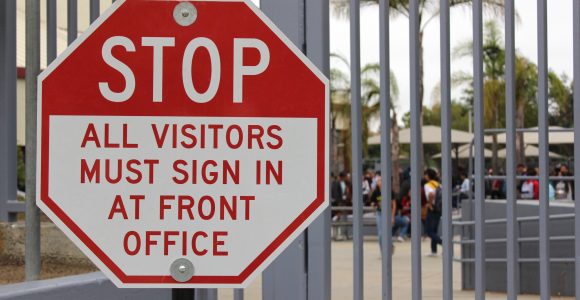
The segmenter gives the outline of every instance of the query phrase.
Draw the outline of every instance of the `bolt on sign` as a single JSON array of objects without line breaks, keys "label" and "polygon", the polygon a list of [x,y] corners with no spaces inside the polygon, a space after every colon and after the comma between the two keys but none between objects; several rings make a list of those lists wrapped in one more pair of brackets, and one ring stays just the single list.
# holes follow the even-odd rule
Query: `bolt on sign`
[{"label": "bolt on sign", "polygon": [[38,205],[118,287],[244,287],[258,274],[328,206],[328,130],[329,118],[328,81],[268,18],[249,1],[117,1],[80,37],[39,76],[38,129]]}]

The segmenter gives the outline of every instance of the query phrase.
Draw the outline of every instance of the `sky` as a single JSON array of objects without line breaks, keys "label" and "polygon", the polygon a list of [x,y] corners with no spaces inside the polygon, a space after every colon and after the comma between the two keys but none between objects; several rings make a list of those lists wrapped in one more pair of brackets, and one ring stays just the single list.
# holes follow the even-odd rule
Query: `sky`
[{"label": "sky", "polygon": [[[549,68],[558,74],[567,74],[568,78],[572,78],[573,53],[572,30],[572,0],[549,0],[548,5],[548,60]],[[400,96],[397,106],[400,117],[409,110],[410,105],[409,68],[409,22],[405,16],[391,18],[390,46],[390,64],[399,84]],[[526,0],[515,0],[516,10],[519,16],[519,21],[516,25],[516,49],[520,54],[537,64],[537,16],[536,1]],[[425,86],[424,105],[430,106],[433,101],[432,96],[433,89],[440,80],[439,19],[435,18],[427,25],[424,36]],[[374,6],[361,8],[361,65],[379,62],[379,26],[378,7]],[[454,8],[451,12],[450,37],[451,49],[460,44],[472,40],[472,20],[471,7],[463,8]],[[348,58],[350,54],[349,48],[350,38],[349,21],[345,18],[337,17],[331,10],[330,33],[330,47],[331,53],[340,54]],[[472,73],[472,59],[451,60],[451,72],[462,71]],[[331,62],[331,67],[338,68],[344,68],[344,64],[334,58]],[[459,99],[461,95],[461,88],[452,90],[452,99]],[[504,26],[503,17],[498,17],[498,24],[502,31]],[[493,16],[486,15],[483,20],[493,19]]]}]

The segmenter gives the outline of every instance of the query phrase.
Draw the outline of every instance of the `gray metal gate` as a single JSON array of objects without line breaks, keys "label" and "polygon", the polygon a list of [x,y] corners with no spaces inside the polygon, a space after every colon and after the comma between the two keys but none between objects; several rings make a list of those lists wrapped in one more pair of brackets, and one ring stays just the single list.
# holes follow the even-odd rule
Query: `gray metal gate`
[{"label": "gray metal gate", "polygon": [[[472,0],[473,25],[474,112],[475,128],[473,219],[454,223],[459,227],[470,226],[472,233],[466,244],[472,243],[473,258],[460,260],[472,271],[476,299],[485,299],[487,263],[494,261],[486,256],[486,245],[495,242],[487,239],[486,227],[493,223],[505,223],[505,253],[507,298],[516,299],[519,293],[521,262],[519,245],[522,241],[519,230],[520,223],[531,220],[520,216],[516,199],[516,181],[531,177],[516,176],[516,133],[525,131],[515,126],[515,19],[514,0],[499,1],[505,5],[505,55],[507,159],[505,180],[507,187],[505,220],[486,220],[485,181],[493,178],[485,177],[483,105],[483,0]],[[390,94],[389,19],[391,4],[402,2],[408,9],[410,40],[410,114],[412,138],[410,163],[411,169],[412,228],[421,228],[421,178],[423,173],[421,124],[420,58],[421,54],[419,9],[426,2],[418,0],[402,1],[379,0],[380,22],[380,80],[381,158],[391,158]],[[331,299],[330,210],[303,233],[263,274],[262,294],[264,299]],[[575,247],[575,256],[566,260],[575,264],[575,286],[580,287],[580,209],[577,205],[574,214],[550,216],[548,197],[548,138],[547,0],[537,0],[538,14],[538,91],[539,173],[540,198],[537,220],[539,227],[538,244],[539,284],[541,299],[549,299],[551,294],[550,270],[552,262],[559,261],[550,255],[550,219],[574,219],[574,232],[568,238]],[[16,15],[16,0],[3,0],[0,6],[0,221],[15,221],[14,214],[24,210],[21,203],[16,202],[16,147]],[[353,222],[353,299],[364,299],[363,256],[362,147],[361,79],[360,74],[360,0],[350,0],[351,52],[352,150]],[[329,74],[329,0],[261,0],[261,8],[325,74]],[[442,155],[441,167],[443,199],[452,199],[451,131],[450,4],[464,1],[440,0],[439,4],[440,32]],[[40,66],[40,1],[27,0],[27,55],[26,67],[27,115],[36,116],[36,79]],[[34,188],[26,192],[27,248],[27,280],[38,279],[39,263],[39,229],[38,212],[34,204]],[[453,228],[451,203],[444,200],[442,219],[443,247],[443,282],[441,293],[443,299],[453,299]],[[393,283],[391,249],[391,214],[389,206],[385,204],[382,227],[382,299],[392,299]],[[412,300],[422,300],[421,234],[412,234]],[[36,117],[27,118],[27,186],[35,186],[35,139]],[[56,56],[56,0],[47,0],[47,60],[52,61]],[[574,46],[574,77],[580,77],[580,1],[573,0],[574,34],[572,38]],[[77,37],[77,0],[68,0],[68,44]],[[575,80],[574,88],[574,121],[580,124],[580,80]],[[381,159],[382,178],[390,178],[392,174],[391,159]],[[95,20],[99,14],[100,0],[90,0],[90,20]],[[382,195],[389,195],[392,188],[390,180],[383,180]],[[214,290],[199,296],[210,299],[218,298]],[[574,127],[575,142],[580,143],[580,128]],[[580,181],[574,178],[576,195],[580,195]],[[234,299],[243,299],[243,291],[235,290]],[[580,160],[574,160],[575,170],[580,170]],[[580,148],[575,145],[574,154],[580,158]]]}]

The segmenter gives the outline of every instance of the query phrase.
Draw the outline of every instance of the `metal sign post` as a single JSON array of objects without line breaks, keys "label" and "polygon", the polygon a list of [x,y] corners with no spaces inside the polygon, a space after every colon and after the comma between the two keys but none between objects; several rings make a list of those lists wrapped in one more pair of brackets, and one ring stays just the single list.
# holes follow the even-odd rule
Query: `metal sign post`
[{"label": "metal sign post", "polygon": [[172,300],[195,300],[195,289],[194,289],[172,288]]}]

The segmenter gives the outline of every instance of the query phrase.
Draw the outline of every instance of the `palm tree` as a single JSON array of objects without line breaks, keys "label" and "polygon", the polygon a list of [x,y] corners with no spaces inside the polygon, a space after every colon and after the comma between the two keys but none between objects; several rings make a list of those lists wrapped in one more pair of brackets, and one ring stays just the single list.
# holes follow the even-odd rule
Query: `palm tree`
[{"label": "palm tree", "polygon": [[[501,128],[505,126],[505,50],[502,42],[503,38],[495,22],[489,22],[485,25],[483,50],[484,70],[484,122],[486,127]],[[526,128],[526,106],[535,107],[535,103],[537,88],[537,67],[526,58],[516,54],[515,66],[516,114],[516,128]],[[454,58],[472,57],[472,41],[462,44],[454,49]],[[516,133],[516,161],[520,163],[525,162],[523,133]],[[459,72],[453,75],[453,82],[460,84],[473,82],[473,78],[465,73]],[[493,141],[494,157],[497,151],[497,140],[494,134]],[[497,157],[492,158],[493,169],[497,171]],[[466,94],[472,94],[470,87]]]},{"label": "palm tree", "polygon": [[[505,83],[503,79],[505,62],[505,50],[502,42],[503,38],[501,33],[495,22],[489,20],[485,25],[484,34],[483,53],[484,75],[483,95],[484,99],[484,121],[486,128],[501,128],[504,120],[505,94]],[[458,45],[454,50],[453,57],[458,58],[473,57],[473,46],[472,41]],[[498,150],[497,135],[492,135],[492,166],[494,170],[498,170],[498,159],[497,154]],[[460,72],[461,75],[454,75],[454,80],[457,82],[462,79],[466,82],[472,82],[472,77]]]},{"label": "palm tree", "polygon": [[[432,20],[436,19],[439,15],[439,0],[419,0],[419,25],[420,25],[418,41],[419,51],[419,88],[418,95],[420,102],[421,116],[422,116],[424,89],[424,81],[423,83],[424,72],[423,39],[425,28],[429,25]],[[409,17],[409,0],[389,0],[390,13],[394,16],[402,16]],[[482,0],[484,10],[498,16],[504,14],[504,0]],[[335,13],[340,16],[346,16],[348,12],[348,0],[337,0],[333,2],[335,6]],[[449,0],[450,8],[458,8],[471,6],[472,0]],[[366,5],[374,5],[378,4],[379,0],[361,0],[361,4]],[[423,123],[421,117],[421,126]]]},{"label": "palm tree", "polygon": [[[361,92],[362,116],[363,120],[362,125],[363,155],[367,157],[368,151],[368,145],[367,140],[370,133],[370,122],[379,116],[380,106],[379,100],[380,88],[378,81],[381,67],[377,64],[366,64],[361,71]],[[350,125],[350,111],[351,107],[350,94],[350,82],[348,74],[337,68],[332,68],[330,72],[331,82],[331,111],[333,126],[335,128],[336,123],[339,119]],[[399,90],[394,73],[390,70],[390,87],[391,93],[390,97],[392,118],[392,156],[394,169],[398,171],[398,163],[399,151],[396,105],[399,94]],[[351,157],[350,149],[351,133],[351,126],[347,126],[343,137],[345,152],[344,166],[349,166]],[[349,69],[349,62],[342,56],[335,54],[331,54],[331,57],[335,58],[341,62]],[[393,177],[396,173],[398,180],[398,172],[394,172]]]}]

